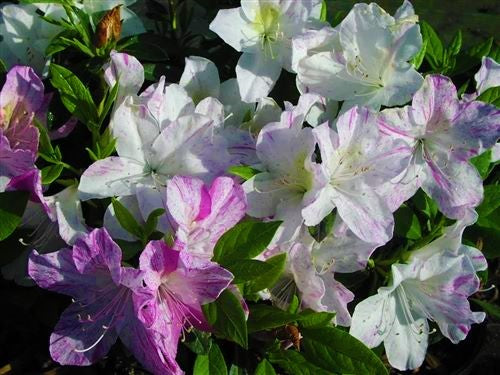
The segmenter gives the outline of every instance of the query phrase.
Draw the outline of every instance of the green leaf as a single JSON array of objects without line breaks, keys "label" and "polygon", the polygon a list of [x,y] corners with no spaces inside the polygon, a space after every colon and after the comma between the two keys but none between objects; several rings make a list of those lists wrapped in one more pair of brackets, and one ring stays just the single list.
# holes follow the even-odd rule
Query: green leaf
[{"label": "green leaf", "polygon": [[216,301],[202,306],[204,314],[208,321],[215,329],[218,334],[225,338],[238,344],[245,349],[248,347],[248,339],[246,319],[244,311],[238,298],[229,290],[225,290]]},{"label": "green leaf", "polygon": [[427,47],[428,41],[426,40],[424,40],[422,44],[421,50],[411,59],[411,64],[416,68],[414,69],[419,69],[423,61],[426,54]]},{"label": "green leaf", "polygon": [[421,229],[420,224],[418,218],[412,210],[404,203],[394,214],[395,220],[395,228],[394,230],[397,235],[401,237],[416,240],[421,238]]},{"label": "green leaf", "polygon": [[7,66],[4,61],[0,58],[0,73],[6,73],[8,71]]},{"label": "green leaf", "polygon": [[163,215],[165,213],[165,209],[161,208],[160,208],[153,210],[149,215],[144,226],[144,230],[143,232],[145,237],[149,237],[156,229],[158,222],[159,217]]},{"label": "green leaf", "polygon": [[99,118],[99,125],[102,125],[107,115],[111,109],[114,102],[115,102],[117,95],[119,87],[118,80],[117,80],[113,87],[107,92],[105,97],[102,103],[103,103],[98,112]]},{"label": "green leaf", "polygon": [[276,375],[276,373],[273,367],[270,362],[265,359],[260,362],[255,371],[254,375]]},{"label": "green leaf", "polygon": [[55,165],[50,165],[41,169],[42,179],[42,184],[46,185],[50,184],[57,179],[58,179],[64,168],[65,167],[61,164],[53,164]]},{"label": "green leaf", "polygon": [[497,87],[492,87],[488,89],[479,96],[476,100],[495,105],[495,106],[500,107],[500,86],[495,86]]},{"label": "green leaf", "polygon": [[235,277],[233,281],[236,285],[237,284],[253,280],[256,278],[258,278],[261,273],[264,273],[274,269],[272,265],[262,261],[249,259],[244,259],[229,264],[224,267],[231,272]]},{"label": "green leaf", "polygon": [[475,157],[470,159],[471,164],[475,166],[483,180],[487,178],[490,170],[491,156],[491,150],[487,150],[487,151]]},{"label": "green leaf", "polygon": [[80,80],[80,79],[69,70],[59,65],[52,63],[50,66],[50,79],[53,86],[60,92],[61,100],[69,112],[73,114],[83,122],[87,124],[91,122],[97,123],[98,117],[96,106],[88,89]]},{"label": "green leaf", "polygon": [[[483,200],[476,210],[479,216],[477,224],[484,227],[489,227],[499,229],[498,227],[500,224],[497,219],[498,219],[498,210],[500,206],[500,185],[488,185],[484,187],[484,196]],[[493,215],[496,213],[497,215]]]},{"label": "green leaf", "polygon": [[143,236],[143,232],[141,227],[132,214],[128,210],[124,205],[115,198],[112,198],[112,204],[116,218],[122,227],[137,238],[142,240]]},{"label": "green leaf", "polygon": [[184,345],[188,347],[192,351],[197,354],[207,355],[209,353],[212,343],[211,334],[207,332],[203,332],[196,329],[192,329],[185,341],[183,341]]},{"label": "green leaf", "polygon": [[264,263],[271,267],[267,270],[263,271],[256,277],[246,284],[245,292],[249,294],[256,293],[266,288],[272,287],[279,279],[285,268],[286,262],[286,253],[283,253],[270,258]]},{"label": "green leaf", "polygon": [[213,343],[210,348],[208,355],[204,355],[200,354],[196,358],[193,370],[193,375],[228,375],[227,367],[222,353],[217,344]]},{"label": "green leaf", "polygon": [[114,239],[114,241],[118,244],[122,251],[122,258],[125,262],[126,261],[132,258],[136,255],[143,250],[144,246],[143,245],[140,241],[136,241],[132,242],[119,239]]},{"label": "green leaf", "polygon": [[472,298],[471,300],[475,302],[477,304],[490,316],[496,319],[500,319],[500,307],[496,305],[478,299]]},{"label": "green leaf", "polygon": [[147,33],[145,34],[133,36],[126,40],[124,44],[118,46],[118,49],[123,52],[133,55],[140,61],[144,60],[152,62],[163,62],[168,60],[168,54],[164,46],[168,45],[169,41],[165,38],[155,34]]},{"label": "green leaf", "polygon": [[500,243],[500,230],[492,228],[485,227],[477,225],[466,227],[464,233],[463,238],[474,244],[476,244],[478,240],[482,240],[482,251],[484,256],[488,259],[492,259],[500,257],[500,246],[497,245]]},{"label": "green leaf", "polygon": [[296,321],[301,316],[298,314],[293,314],[272,306],[263,304],[257,304],[249,307],[250,311],[247,324],[249,333],[277,328]]},{"label": "green leaf", "polygon": [[444,48],[442,43],[439,37],[435,31],[430,24],[423,20],[420,24],[424,42],[427,42],[426,49],[426,53],[425,57],[433,69],[436,70],[440,69],[443,65],[444,52]]},{"label": "green leaf", "polygon": [[303,336],[302,345],[305,358],[319,367],[329,371],[361,375],[365,374],[367,375],[388,374],[386,367],[376,355],[362,343],[348,333],[339,329],[332,327],[323,327],[319,328],[303,328],[301,332]]},{"label": "green leaf", "polygon": [[278,352],[274,352],[269,354],[269,361],[285,370],[287,374],[294,375],[332,375],[332,370],[324,370],[310,362],[301,354],[295,351],[291,350],[281,350]]},{"label": "green leaf", "polygon": [[259,173],[261,173],[262,172],[258,170],[249,166],[232,166],[228,168],[228,173],[235,175],[241,178],[246,181],[254,176]]},{"label": "green leaf", "polygon": [[336,208],[331,213],[326,216],[319,224],[313,227],[308,227],[308,230],[311,235],[317,242],[321,242],[331,231],[336,217]]},{"label": "green leaf", "polygon": [[298,319],[299,323],[302,328],[313,328],[329,326],[331,325],[332,321],[335,317],[336,313],[326,312],[316,312],[312,310],[308,309],[301,312]]},{"label": "green leaf", "polygon": [[413,195],[412,201],[418,209],[420,211],[426,214],[427,218],[433,218],[437,215],[438,209],[436,203],[420,188],[414,196]]},{"label": "green leaf", "polygon": [[322,3],[320,17],[320,21],[325,22],[327,21],[327,5],[326,0],[322,0]]},{"label": "green leaf", "polygon": [[293,314],[297,313],[299,309],[300,303],[299,299],[296,294],[294,294],[287,309],[288,312]]},{"label": "green leaf", "polygon": [[460,29],[459,29],[454,36],[447,50],[449,55],[452,56],[458,55],[462,46],[462,33]]},{"label": "green leaf", "polygon": [[21,222],[22,217],[29,197],[29,192],[19,191],[11,191],[0,193],[0,242],[11,235]]},{"label": "green leaf", "polygon": [[255,257],[265,250],[269,244],[281,223],[280,221],[269,222],[245,221],[239,223],[223,235],[218,241],[214,249],[214,261],[224,266],[224,265],[244,259],[250,259]]}]

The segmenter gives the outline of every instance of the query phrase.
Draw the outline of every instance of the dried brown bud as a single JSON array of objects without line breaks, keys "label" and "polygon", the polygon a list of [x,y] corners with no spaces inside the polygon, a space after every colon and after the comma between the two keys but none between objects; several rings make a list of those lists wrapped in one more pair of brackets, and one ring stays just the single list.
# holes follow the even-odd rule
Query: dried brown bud
[{"label": "dried brown bud", "polygon": [[96,32],[96,39],[95,44],[98,48],[102,47],[111,41],[118,41],[120,37],[121,32],[120,9],[121,5],[118,5],[106,13],[98,24]]}]

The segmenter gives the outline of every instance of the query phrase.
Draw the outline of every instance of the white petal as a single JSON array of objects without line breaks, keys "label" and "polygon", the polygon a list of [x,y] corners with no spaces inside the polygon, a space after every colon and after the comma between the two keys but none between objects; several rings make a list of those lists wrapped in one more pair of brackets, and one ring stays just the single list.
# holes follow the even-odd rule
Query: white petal
[{"label": "white petal", "polygon": [[232,9],[224,9],[219,11],[214,19],[209,26],[210,30],[214,32],[233,48],[238,51],[243,51],[250,48],[260,42],[256,28],[252,27],[251,21],[246,16],[241,8],[234,8]]},{"label": "white petal", "polygon": [[387,336],[391,330],[395,319],[395,300],[392,294],[376,294],[362,301],[356,305],[353,315],[349,333],[361,341],[366,345],[371,348],[377,347]]},{"label": "white petal", "polygon": [[180,86],[184,87],[195,103],[199,102],[203,99],[210,96],[216,98],[219,96],[220,82],[219,76],[217,68],[213,62],[205,58],[197,56],[191,56],[186,58],[185,68],[179,82]]},{"label": "white petal", "polygon": [[145,172],[143,165],[129,159],[118,157],[108,157],[108,158],[100,160],[91,165],[81,176],[79,187],[79,195],[81,200],[87,200],[95,198],[103,198],[117,196],[132,195],[134,192],[133,185],[137,183],[144,183],[149,184],[153,182]]},{"label": "white petal", "polygon": [[260,98],[268,96],[278,79],[281,72],[281,64],[276,60],[267,57],[260,53],[243,53],[240,58],[236,67],[236,74],[242,100],[246,102],[255,102]]}]

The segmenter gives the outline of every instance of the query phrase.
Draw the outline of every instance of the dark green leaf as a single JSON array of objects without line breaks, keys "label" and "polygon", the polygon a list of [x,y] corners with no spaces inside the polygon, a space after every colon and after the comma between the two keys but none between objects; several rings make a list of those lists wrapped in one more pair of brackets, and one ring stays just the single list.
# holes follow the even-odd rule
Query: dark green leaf
[{"label": "dark green leaf", "polygon": [[238,344],[246,349],[248,346],[248,340],[246,318],[243,309],[239,300],[231,291],[225,290],[215,302],[203,306],[203,311],[207,320],[215,329],[218,334],[225,338]]},{"label": "dark green leaf", "polygon": [[61,164],[53,164],[55,165],[50,165],[41,169],[42,179],[42,184],[46,185],[50,184],[54,181],[59,178],[60,175],[64,168],[65,167]]},{"label": "dark green leaf", "polygon": [[254,375],[276,375],[276,373],[270,362],[265,359],[260,362],[255,371]]},{"label": "dark green leaf", "polygon": [[7,66],[4,61],[0,58],[0,73],[4,73],[8,71]]},{"label": "dark green leaf", "polygon": [[500,246],[497,245],[500,243],[500,230],[495,229],[481,226],[477,225],[473,225],[466,228],[464,232],[463,238],[473,244],[475,244],[479,241],[482,242],[482,251],[485,257],[489,259],[492,259],[500,257]]},{"label": "dark green leaf", "polygon": [[144,247],[141,242],[137,241],[132,242],[119,239],[115,239],[114,241],[118,244],[122,251],[122,259],[126,261],[132,258],[136,255],[143,250]]},{"label": "dark green leaf", "polygon": [[421,50],[412,58],[411,63],[415,68],[415,69],[419,69],[423,61],[426,54],[428,40],[424,40],[422,44]]},{"label": "dark green leaf", "polygon": [[305,358],[319,367],[329,371],[346,374],[367,375],[388,374],[386,367],[376,355],[362,343],[348,333],[339,329],[332,327],[322,327],[320,328],[302,328],[301,332],[303,336],[302,344]]},{"label": "dark green leaf", "polygon": [[108,91],[103,102],[102,101],[102,106],[100,106],[99,115],[99,125],[102,125],[114,102],[115,102],[117,95],[119,86],[118,81],[117,81],[113,87],[109,90]]},{"label": "dark green leaf", "polygon": [[193,328],[189,334],[186,339],[183,343],[192,351],[197,354],[207,355],[212,345],[211,334],[207,332],[203,332]]},{"label": "dark green leaf", "polygon": [[213,343],[210,348],[208,355],[198,355],[195,362],[193,370],[193,375],[228,375],[227,367],[222,353],[217,344]]},{"label": "dark green leaf", "polygon": [[285,268],[286,260],[286,252],[275,256],[269,259],[264,263],[271,267],[267,270],[263,271],[256,277],[247,283],[245,290],[248,294],[256,293],[266,288],[272,287],[279,279]]},{"label": "dark green leaf", "polygon": [[287,374],[294,375],[332,375],[332,371],[322,369],[312,363],[307,361],[305,357],[301,354],[295,351],[289,350],[280,350],[282,351],[270,353],[269,357],[269,361],[285,370]]},{"label": "dark green leaf", "polygon": [[490,316],[496,319],[500,319],[500,307],[496,305],[478,299],[472,298],[471,300],[475,302],[477,304]]},{"label": "dark green leaf", "polygon": [[141,240],[143,236],[143,232],[141,227],[132,214],[128,210],[124,205],[115,198],[112,199],[112,204],[116,218],[122,227],[137,238]]},{"label": "dark green leaf", "polygon": [[22,217],[30,194],[28,192],[20,191],[12,191],[0,193],[0,242],[12,234],[21,222]]},{"label": "dark green leaf", "polygon": [[430,24],[423,20],[420,24],[424,42],[427,42],[426,47],[426,58],[433,69],[437,70],[443,66],[444,48],[442,43],[439,37]]},{"label": "dark green leaf", "polygon": [[302,311],[299,315],[298,319],[299,323],[302,328],[312,328],[330,326],[336,314],[328,312],[316,312],[312,310],[309,309]]},{"label": "dark green leaf", "polygon": [[214,260],[222,265],[228,264],[243,259],[252,259],[258,255],[266,249],[273,237],[281,222],[267,222],[246,221],[239,223],[223,235],[217,243],[214,249]]},{"label": "dark green leaf", "polygon": [[454,36],[448,48],[448,53],[450,56],[454,56],[458,54],[460,51],[462,44],[462,34],[461,30],[458,30]]},{"label": "dark green leaf", "polygon": [[234,274],[235,279],[232,281],[237,284],[252,280],[259,277],[261,273],[264,273],[274,269],[273,266],[262,261],[249,259],[244,259],[229,264],[224,267]]},{"label": "dark green leaf", "polygon": [[421,231],[420,224],[418,218],[412,210],[404,203],[394,214],[395,222],[395,228],[394,230],[397,235],[401,237],[415,240],[421,238]]},{"label": "dark green leaf", "polygon": [[436,203],[421,189],[419,189],[412,199],[413,202],[420,212],[425,213],[428,218],[433,218],[437,215],[438,209]]},{"label": "dark green leaf", "polygon": [[491,156],[491,150],[487,150],[487,151],[475,157],[470,159],[471,164],[473,164],[476,168],[484,181],[488,175],[490,170]]},{"label": "dark green leaf", "polygon": [[[476,208],[479,218],[477,224],[481,226],[500,229],[498,227],[500,224],[498,220],[498,210],[500,206],[500,185],[488,185],[484,187],[484,197],[482,203]],[[493,215],[496,213],[497,215]]]},{"label": "dark green leaf", "polygon": [[326,216],[319,224],[313,227],[308,227],[308,230],[311,235],[317,242],[321,242],[331,231],[336,217],[336,208],[331,213]]},{"label": "dark green leaf", "polygon": [[228,173],[235,175],[242,178],[245,181],[251,178],[255,175],[259,173],[261,173],[262,172],[258,170],[249,166],[232,166],[228,168]]},{"label": "dark green leaf", "polygon": [[157,226],[159,217],[163,215],[165,213],[165,209],[161,208],[157,209],[153,210],[149,215],[144,226],[144,234],[147,238],[148,237],[155,231]]},{"label": "dark green leaf", "polygon": [[495,86],[497,87],[492,87],[488,89],[479,96],[476,100],[495,105],[495,106],[500,107],[500,86]]},{"label": "dark green leaf", "polygon": [[50,66],[51,83],[59,92],[63,103],[69,112],[73,114],[86,124],[90,121],[97,123],[98,119],[98,116],[96,107],[89,90],[80,80],[77,76],[67,69],[59,65],[52,63]]},{"label": "dark green leaf", "polygon": [[277,328],[296,321],[301,316],[298,314],[293,314],[275,307],[269,305],[259,304],[249,306],[250,312],[247,325],[249,333]]},{"label": "dark green leaf", "polygon": [[141,61],[144,60],[154,62],[162,62],[168,60],[168,54],[164,46],[168,45],[168,40],[158,35],[152,34],[142,34],[132,37],[126,41],[125,47],[121,46],[121,51],[132,55]]}]

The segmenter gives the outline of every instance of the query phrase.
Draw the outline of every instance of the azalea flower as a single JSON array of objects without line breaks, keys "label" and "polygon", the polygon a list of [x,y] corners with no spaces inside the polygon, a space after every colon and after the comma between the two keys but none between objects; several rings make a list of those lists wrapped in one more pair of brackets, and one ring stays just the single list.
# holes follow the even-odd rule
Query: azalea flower
[{"label": "azalea flower", "polygon": [[75,300],[63,313],[50,338],[50,352],[53,359],[64,365],[89,365],[100,359],[107,353],[118,337],[144,366],[155,374],[166,373],[180,373],[175,357],[179,332],[171,325],[163,327],[162,335],[170,339],[170,352],[162,351],[155,342],[149,328],[154,322],[154,311],[151,303],[153,296],[149,290],[143,286],[143,273],[136,269],[121,266],[121,250],[111,239],[105,229],[96,229],[84,238],[77,240],[73,248],[66,248],[50,254],[40,255],[36,250],[30,255],[28,271],[30,275],[40,287],[71,296]]},{"label": "azalea flower", "polygon": [[280,279],[270,290],[271,299],[279,308],[286,309],[291,297],[297,293],[300,298],[302,308],[308,308],[319,312],[324,311],[336,313],[334,320],[335,324],[349,326],[351,321],[351,317],[346,305],[353,300],[354,294],[334,278],[334,262],[320,264],[316,264],[313,249],[317,244],[308,233],[306,228],[302,227],[299,235],[295,241],[273,247],[265,252],[262,258],[266,259],[281,253],[287,253],[287,261],[285,271]]},{"label": "azalea flower", "polygon": [[449,78],[438,75],[431,75],[426,77],[422,87],[415,95],[411,106],[383,110],[378,117],[378,126],[381,132],[395,139],[401,139],[408,143],[411,151],[410,162],[399,176],[383,186],[379,192],[386,196],[390,207],[393,211],[403,202],[412,196],[420,187],[437,202],[441,211],[448,217],[457,219],[463,217],[469,208],[477,206],[481,201],[483,193],[482,181],[476,169],[467,161],[472,157],[477,155],[480,149],[492,148],[500,136],[500,111],[494,106],[475,101],[469,102],[458,101],[456,89]]},{"label": "azalea flower", "polygon": [[259,98],[267,96],[274,86],[283,68],[292,72],[292,53],[291,42],[293,37],[303,32],[308,28],[317,26],[320,17],[322,2],[318,0],[294,1],[281,2],[276,0],[255,1],[251,0],[242,0],[239,8],[220,10],[210,25],[210,29],[216,33],[228,44],[239,52],[243,52],[236,67],[236,74],[242,100],[246,102],[254,102]]},{"label": "azalea flower", "polygon": [[[116,148],[119,157],[110,157],[96,162],[87,169],[82,176],[79,189],[82,199],[100,198],[114,195],[118,196],[134,194],[134,187],[139,184],[157,188],[164,186],[166,179],[177,174],[186,174],[198,176],[208,180],[225,170],[228,158],[223,139],[213,134],[214,121],[209,117],[195,112],[184,98],[191,100],[180,86],[176,85],[165,86],[164,78],[155,86],[145,91],[140,98],[130,94],[116,109],[111,120],[112,135],[117,138]],[[117,59],[128,59],[123,53]],[[129,87],[139,86],[132,83]],[[178,107],[179,101],[184,102]]]},{"label": "azalea flower", "polygon": [[335,208],[338,215],[352,232],[362,240],[370,243],[383,244],[391,239],[394,221],[391,212],[383,199],[374,192],[374,188],[397,175],[405,168],[408,158],[408,146],[403,142],[397,142],[381,137],[377,128],[375,114],[368,109],[355,107],[339,117],[336,124],[338,133],[329,128],[327,124],[320,125],[312,131],[321,153],[322,186],[306,200],[302,214],[308,227],[316,225]]},{"label": "azalea flower", "polygon": [[217,101],[212,101],[213,108],[206,112],[219,112],[219,122],[222,126],[217,132],[226,139],[228,146],[228,152],[234,157],[230,163],[234,165],[240,164],[247,165],[258,163],[255,150],[255,137],[263,126],[271,122],[279,121],[282,110],[272,98],[266,97],[258,98],[255,103],[247,103],[242,101],[237,80],[233,78],[221,83],[217,68],[213,62],[203,57],[192,56],[187,58],[185,68],[179,82],[180,86],[184,87],[195,103],[199,103],[210,98],[216,98],[221,103],[217,106]]},{"label": "azalea flower", "polygon": [[202,180],[190,177],[175,176],[167,182],[166,197],[166,209],[173,220],[172,224],[175,230],[176,236],[175,248],[187,251],[200,257],[210,259],[213,254],[213,248],[221,236],[244,217],[246,209],[246,199],[242,187],[229,177],[219,177],[215,179],[210,187],[205,186]]},{"label": "azalea flower", "polygon": [[326,237],[319,242],[314,241],[311,252],[314,263],[318,269],[323,270],[331,269],[332,271],[340,273],[350,273],[366,269],[369,258],[378,246],[380,245],[366,242],[358,238],[341,220],[336,218],[336,221],[332,230]]},{"label": "azalea flower", "polygon": [[291,107],[282,114],[280,122],[271,123],[264,126],[258,135],[256,149],[260,161],[259,168],[262,172],[257,174],[245,182],[243,186],[248,199],[248,214],[253,217],[262,218],[271,217],[275,220],[283,221],[275,237],[275,241],[281,242],[291,240],[296,236],[304,220],[302,213],[307,204],[322,186],[320,184],[324,179],[320,165],[313,161],[316,142],[311,128],[302,128],[302,124],[310,108],[314,104],[316,97],[303,96],[296,107]]},{"label": "azalea flower", "polygon": [[231,273],[215,263],[193,256],[187,251],[179,251],[171,249],[162,241],[151,241],[145,248],[140,257],[140,269],[145,272],[144,280],[148,288],[152,290],[155,296],[154,303],[157,313],[157,317],[154,328],[157,332],[169,332],[168,326],[177,331],[185,327],[195,327],[202,330],[209,330],[209,326],[203,314],[201,306],[214,301],[229,285],[234,277]]},{"label": "azalea flower", "polygon": [[444,336],[450,339],[455,344],[464,339],[469,331],[472,323],[481,323],[485,317],[485,312],[471,312],[467,297],[478,291],[480,282],[476,272],[487,268],[486,261],[478,250],[467,246],[461,246],[457,240],[463,230],[464,225],[448,228],[448,234],[413,253],[408,264],[392,264],[392,282],[390,286],[379,288],[378,293],[359,303],[354,311],[350,333],[370,347],[377,347],[383,340],[389,362],[394,367],[400,370],[414,369],[420,366],[424,360],[428,342],[428,337],[432,332],[429,327],[428,320],[435,322]]},{"label": "azalea flower", "polygon": [[422,39],[417,22],[418,18],[409,2],[405,0],[393,18],[377,4],[356,4],[342,22],[335,29],[329,28],[309,32],[294,39],[294,63],[297,67],[299,85],[309,88],[313,92],[337,101],[344,101],[343,111],[357,105],[362,105],[377,109],[382,105],[391,106],[401,105],[409,101],[422,83],[423,78],[408,61],[421,49]]}]

